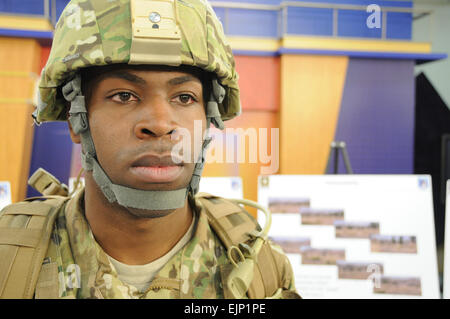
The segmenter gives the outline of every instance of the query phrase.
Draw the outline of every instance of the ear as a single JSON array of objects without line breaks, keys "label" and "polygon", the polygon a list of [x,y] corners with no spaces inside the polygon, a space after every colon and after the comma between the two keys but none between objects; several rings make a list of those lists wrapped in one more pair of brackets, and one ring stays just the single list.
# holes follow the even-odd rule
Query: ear
[{"label": "ear", "polygon": [[81,139],[80,135],[75,134],[70,123],[70,121],[67,121],[70,133],[71,139],[75,144],[79,144],[81,143]]}]

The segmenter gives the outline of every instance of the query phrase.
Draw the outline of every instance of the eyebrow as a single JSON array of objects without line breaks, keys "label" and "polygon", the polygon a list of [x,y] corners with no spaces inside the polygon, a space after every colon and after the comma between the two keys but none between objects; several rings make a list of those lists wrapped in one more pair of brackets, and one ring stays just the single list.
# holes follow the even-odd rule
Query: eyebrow
[{"label": "eyebrow", "polygon": [[189,75],[184,75],[186,76],[182,76],[174,78],[168,81],[168,84],[173,86],[180,85],[187,82],[192,81],[198,82],[201,83],[201,82],[197,77]]},{"label": "eyebrow", "polygon": [[109,73],[105,74],[104,78],[117,78],[126,80],[126,81],[140,85],[145,85],[147,82],[142,78],[134,74],[124,71],[116,71]]},{"label": "eyebrow", "polygon": [[[147,84],[146,80],[134,74],[124,71],[115,71],[105,74],[104,78],[117,78],[126,80],[126,81],[140,85],[145,85]],[[192,81],[200,83],[202,82],[196,77],[191,75],[185,75],[183,76],[177,77],[169,80],[168,83],[169,85],[174,86],[180,85],[184,83]]]}]

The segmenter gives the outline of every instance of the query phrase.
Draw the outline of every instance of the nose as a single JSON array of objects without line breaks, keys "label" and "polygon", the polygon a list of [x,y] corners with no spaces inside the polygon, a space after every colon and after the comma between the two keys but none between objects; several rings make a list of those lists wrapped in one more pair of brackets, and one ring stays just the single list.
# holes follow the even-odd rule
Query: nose
[{"label": "nose", "polygon": [[134,129],[135,135],[140,139],[145,139],[151,137],[161,137],[172,134],[177,127],[174,116],[175,116],[170,104],[162,98],[157,97],[150,100],[146,103],[143,103],[140,108],[139,117],[138,121]]}]

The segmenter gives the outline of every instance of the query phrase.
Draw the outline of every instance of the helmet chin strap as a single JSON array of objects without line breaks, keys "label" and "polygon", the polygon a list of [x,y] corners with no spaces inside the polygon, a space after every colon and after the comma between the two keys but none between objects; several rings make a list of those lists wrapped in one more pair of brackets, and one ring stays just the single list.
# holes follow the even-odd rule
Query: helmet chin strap
[{"label": "helmet chin strap", "polygon": [[206,150],[211,140],[209,133],[209,127],[212,122],[219,130],[224,128],[218,106],[223,101],[226,91],[215,78],[212,82],[212,91],[211,96],[206,108],[206,136],[203,141],[201,154],[195,166],[192,178],[188,186],[181,189],[165,191],[143,190],[131,188],[113,183],[101,166],[98,161],[94,143],[90,132],[85,99],[81,91],[81,77],[79,74],[64,86],[63,85],[62,91],[64,98],[71,103],[69,120],[74,133],[81,136],[81,144],[83,149],[82,158],[82,166],[87,171],[92,171],[94,180],[110,203],[117,203],[122,206],[130,208],[146,210],[171,210],[183,207],[189,193],[194,195],[198,192],[200,179],[205,163]]}]

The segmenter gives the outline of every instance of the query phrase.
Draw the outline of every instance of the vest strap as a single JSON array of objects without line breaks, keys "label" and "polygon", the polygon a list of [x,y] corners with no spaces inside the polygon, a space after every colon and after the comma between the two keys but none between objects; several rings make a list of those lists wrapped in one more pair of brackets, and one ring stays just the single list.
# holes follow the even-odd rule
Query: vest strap
[{"label": "vest strap", "polygon": [[[0,298],[5,299],[29,299],[33,298],[38,279],[41,273],[42,263],[48,248],[48,245],[53,227],[57,214],[60,209],[70,197],[65,197],[53,196],[44,202],[37,201],[35,202],[10,205],[3,210],[0,215],[0,254],[2,261],[0,264]],[[47,266],[42,270],[54,274],[54,269],[45,270],[51,266]]]}]

